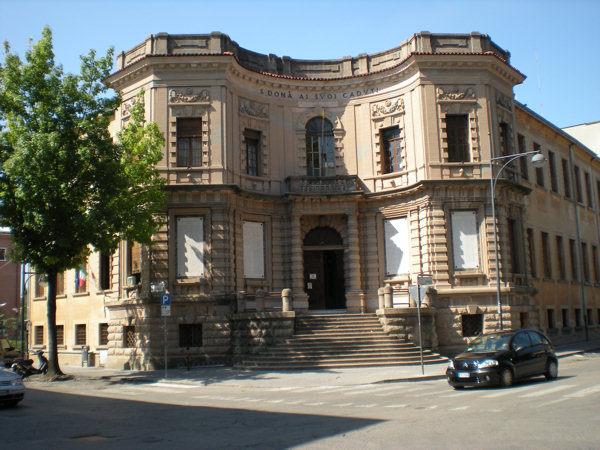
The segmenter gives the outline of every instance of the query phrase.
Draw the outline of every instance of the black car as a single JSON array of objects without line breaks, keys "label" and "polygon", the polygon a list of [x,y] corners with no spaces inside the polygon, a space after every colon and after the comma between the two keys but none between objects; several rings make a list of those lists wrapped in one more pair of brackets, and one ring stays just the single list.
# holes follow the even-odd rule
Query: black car
[{"label": "black car", "polygon": [[558,375],[558,361],[551,341],[543,334],[537,331],[525,329],[495,332],[480,335],[471,342],[464,352],[451,359],[446,373],[449,384],[457,389],[469,386],[499,385],[505,387],[510,386],[515,379],[544,375],[548,380],[555,379]]}]

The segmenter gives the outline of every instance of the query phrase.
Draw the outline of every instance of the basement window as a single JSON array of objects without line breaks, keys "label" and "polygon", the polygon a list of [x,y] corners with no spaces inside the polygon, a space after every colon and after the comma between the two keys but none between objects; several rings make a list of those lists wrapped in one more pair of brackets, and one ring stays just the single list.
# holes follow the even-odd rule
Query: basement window
[{"label": "basement window", "polygon": [[478,335],[483,332],[483,314],[464,314],[461,316],[462,328],[462,333],[463,337],[473,337]]},{"label": "basement window", "polygon": [[202,334],[202,324],[179,324],[179,347],[187,348],[190,347],[202,347],[203,343]]}]

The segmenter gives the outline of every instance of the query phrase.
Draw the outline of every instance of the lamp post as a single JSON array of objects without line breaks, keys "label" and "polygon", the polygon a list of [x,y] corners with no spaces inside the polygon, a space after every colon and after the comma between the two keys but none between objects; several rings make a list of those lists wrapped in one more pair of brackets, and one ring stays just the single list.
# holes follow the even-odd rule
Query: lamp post
[{"label": "lamp post", "polygon": [[[535,168],[540,168],[545,164],[546,160],[545,156],[539,151],[530,151],[521,153],[495,157],[490,159],[489,163],[490,175],[490,194],[492,213],[493,228],[494,234],[495,260],[495,266],[497,290],[496,292],[497,312],[499,319],[499,326],[502,331],[503,327],[501,293],[501,281],[499,263],[499,258],[498,235],[496,220],[495,197],[495,189],[497,182],[499,176],[505,167],[515,160],[525,156],[532,155],[531,162]],[[498,171],[494,177],[493,171],[493,163],[497,161],[503,161],[507,160]]]}]

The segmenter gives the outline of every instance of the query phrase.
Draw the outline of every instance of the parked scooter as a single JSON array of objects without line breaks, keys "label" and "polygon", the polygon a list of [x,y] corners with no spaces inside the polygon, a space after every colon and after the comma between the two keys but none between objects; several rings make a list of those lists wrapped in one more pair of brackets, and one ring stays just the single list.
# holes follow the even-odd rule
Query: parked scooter
[{"label": "parked scooter", "polygon": [[32,353],[37,356],[38,360],[38,368],[33,367],[33,359],[24,359],[18,358],[14,359],[11,367],[12,371],[19,374],[23,378],[27,377],[34,374],[43,374],[47,373],[48,365],[48,360],[43,354],[43,350],[37,350]]}]

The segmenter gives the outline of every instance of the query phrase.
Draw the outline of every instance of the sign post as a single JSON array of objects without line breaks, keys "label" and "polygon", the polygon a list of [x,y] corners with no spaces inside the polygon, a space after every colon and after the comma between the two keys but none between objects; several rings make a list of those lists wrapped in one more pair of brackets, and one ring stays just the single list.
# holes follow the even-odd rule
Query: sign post
[{"label": "sign post", "polygon": [[161,315],[163,316],[164,338],[164,367],[165,379],[169,378],[168,377],[168,342],[167,319],[171,314],[171,298],[170,294],[161,294]]},{"label": "sign post", "polygon": [[433,284],[432,277],[429,275],[422,274],[417,276],[417,286],[412,286],[408,288],[410,294],[416,302],[417,306],[418,330],[419,340],[420,354],[421,370],[423,376],[424,374],[423,348],[422,341],[422,337],[421,316],[420,312],[421,306],[421,299],[426,295],[429,285]]}]

